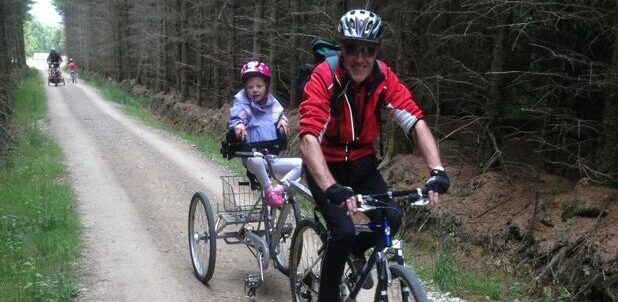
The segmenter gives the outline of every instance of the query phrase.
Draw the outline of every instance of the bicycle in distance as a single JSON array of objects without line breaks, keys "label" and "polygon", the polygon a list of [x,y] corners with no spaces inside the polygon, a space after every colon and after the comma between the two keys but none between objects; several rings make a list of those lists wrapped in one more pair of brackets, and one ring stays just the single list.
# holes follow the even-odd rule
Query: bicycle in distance
[{"label": "bicycle in distance", "polygon": [[[350,256],[347,260],[340,286],[340,295],[336,301],[356,301],[365,281],[369,276],[374,266],[376,266],[377,284],[372,286],[376,289],[373,296],[374,301],[384,302],[393,301],[426,302],[427,298],[423,288],[413,269],[405,264],[403,252],[403,241],[392,237],[390,233],[389,221],[387,215],[383,215],[381,223],[358,222],[354,219],[357,232],[376,232],[380,235],[376,245],[372,250],[364,268],[360,271]],[[313,219],[305,219],[298,224],[292,238],[290,261],[290,283],[292,295],[292,301],[317,301],[322,259],[328,242],[328,232],[318,216],[316,208]],[[426,189],[419,188],[414,190],[392,191],[383,194],[369,195],[357,195],[358,205],[358,212],[383,211],[389,207],[388,202],[394,199],[403,199],[406,204],[413,206],[426,206],[428,202]],[[296,189],[296,184],[292,182],[289,188]]]},{"label": "bicycle in distance", "polygon": [[[245,280],[245,292],[248,297],[255,296],[257,288],[264,282],[264,271],[269,267],[271,259],[279,271],[287,275],[289,271],[288,259],[292,233],[296,225],[301,219],[301,212],[293,194],[284,194],[285,204],[278,208],[267,206],[258,183],[253,178],[235,175],[221,176],[222,192],[221,199],[215,203],[217,212],[213,212],[213,201],[205,194],[201,192],[196,192],[191,199],[188,220],[188,234],[190,254],[195,275],[202,283],[207,284],[213,276],[215,268],[217,239],[221,239],[227,244],[245,244],[256,260],[259,272],[247,274]],[[282,183],[275,176],[271,162],[278,157],[255,150],[251,151],[236,151],[244,148],[228,141],[222,143],[222,155],[229,159],[233,157],[259,157],[265,160],[270,176],[278,183]]]},{"label": "bicycle in distance", "polygon": [[51,63],[50,65],[49,63],[48,74],[48,86],[52,86],[50,85],[53,84],[56,86],[61,83],[66,86],[65,80],[59,67],[59,64]]}]

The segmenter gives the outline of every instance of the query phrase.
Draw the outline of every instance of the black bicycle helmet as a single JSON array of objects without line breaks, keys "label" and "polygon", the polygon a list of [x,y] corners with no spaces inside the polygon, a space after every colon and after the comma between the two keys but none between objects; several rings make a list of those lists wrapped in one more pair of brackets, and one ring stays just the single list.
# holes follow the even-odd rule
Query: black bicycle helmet
[{"label": "black bicycle helmet", "polygon": [[339,38],[343,40],[360,40],[380,44],[383,36],[384,29],[384,25],[380,17],[376,14],[370,11],[359,9],[355,10],[352,10],[343,15],[339,21],[338,30]]}]

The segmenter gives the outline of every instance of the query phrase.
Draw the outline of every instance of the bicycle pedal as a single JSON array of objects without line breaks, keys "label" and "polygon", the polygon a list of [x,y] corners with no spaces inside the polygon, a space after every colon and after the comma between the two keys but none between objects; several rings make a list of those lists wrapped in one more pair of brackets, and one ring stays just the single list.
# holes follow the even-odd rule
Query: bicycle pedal
[{"label": "bicycle pedal", "polygon": [[247,276],[245,279],[245,291],[247,296],[250,297],[255,296],[257,287],[259,287],[260,283],[260,280],[258,276],[254,274],[247,274]]}]

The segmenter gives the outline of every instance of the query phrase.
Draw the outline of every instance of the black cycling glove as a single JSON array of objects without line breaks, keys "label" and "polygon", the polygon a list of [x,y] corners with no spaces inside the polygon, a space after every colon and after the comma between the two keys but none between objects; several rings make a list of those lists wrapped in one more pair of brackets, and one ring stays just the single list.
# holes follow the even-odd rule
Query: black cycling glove
[{"label": "black cycling glove", "polygon": [[438,193],[442,194],[446,193],[450,185],[450,182],[448,176],[445,171],[437,169],[433,169],[430,173],[431,177],[427,180],[426,185],[428,189]]},{"label": "black cycling glove", "polygon": [[333,204],[338,205],[344,202],[349,198],[353,196],[354,196],[354,194],[353,190],[349,187],[345,187],[338,184],[333,184],[328,188],[326,189],[325,194],[326,198]]}]

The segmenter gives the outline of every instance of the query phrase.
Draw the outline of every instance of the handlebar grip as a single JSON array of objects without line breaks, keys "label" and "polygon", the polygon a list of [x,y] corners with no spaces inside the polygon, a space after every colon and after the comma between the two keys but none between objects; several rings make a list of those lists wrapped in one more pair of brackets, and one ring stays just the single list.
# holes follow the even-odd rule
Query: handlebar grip
[{"label": "handlebar grip", "polygon": [[412,192],[407,196],[409,201],[412,203],[413,203],[427,197],[428,189],[425,187],[421,188],[418,188]]},{"label": "handlebar grip", "polygon": [[425,187],[410,190],[396,191],[390,191],[382,194],[364,195],[356,195],[359,208],[365,205],[370,206],[377,206],[384,205],[384,201],[392,199],[398,197],[405,197],[408,203],[411,205],[425,206],[429,203],[428,196],[428,189]]}]

